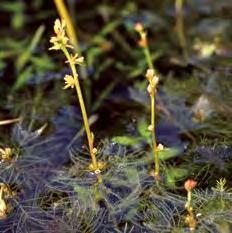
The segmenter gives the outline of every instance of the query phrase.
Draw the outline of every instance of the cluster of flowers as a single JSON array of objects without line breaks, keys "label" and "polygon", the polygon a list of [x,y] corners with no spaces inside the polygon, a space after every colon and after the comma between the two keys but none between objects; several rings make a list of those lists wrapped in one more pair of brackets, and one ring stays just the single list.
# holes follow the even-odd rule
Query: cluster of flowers
[{"label": "cluster of flowers", "polygon": [[148,69],[146,73],[146,77],[149,83],[148,88],[147,86],[147,90],[150,95],[151,96],[155,96],[156,92],[156,88],[159,81],[159,78],[156,74],[155,76],[155,72],[154,69]]},{"label": "cluster of flowers", "polygon": [[[54,28],[55,36],[52,36],[50,40],[50,42],[54,45],[48,49],[51,50],[62,50],[65,54],[65,50],[68,48],[74,49],[72,48],[74,47],[70,44],[69,43],[69,39],[66,35],[65,29],[66,25],[65,21],[63,20],[56,19],[54,24]],[[83,64],[84,60],[84,57],[80,56],[76,53],[74,54],[72,54],[68,55],[68,60],[65,62],[70,64],[71,65],[79,64],[79,65]],[[65,83],[64,89],[70,88],[74,88],[75,86],[75,80],[73,76],[69,75],[65,75],[64,79]]]}]

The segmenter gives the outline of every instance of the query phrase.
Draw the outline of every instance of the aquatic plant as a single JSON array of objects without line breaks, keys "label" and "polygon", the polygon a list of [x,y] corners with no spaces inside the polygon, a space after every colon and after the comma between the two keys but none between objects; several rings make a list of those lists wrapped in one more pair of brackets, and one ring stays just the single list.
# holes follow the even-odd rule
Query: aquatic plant
[{"label": "aquatic plant", "polygon": [[[136,214],[140,204],[140,196],[146,188],[154,184],[153,178],[147,174],[146,163],[142,158],[144,154],[143,151],[132,153],[119,144],[112,143],[106,141],[101,146],[101,151],[100,155],[102,160],[107,161],[107,166],[106,170],[102,175],[103,182],[93,185],[95,181],[93,172],[85,171],[87,160],[84,156],[80,156],[81,151],[73,147],[70,151],[73,166],[65,168],[61,171],[57,171],[58,175],[53,177],[53,181],[46,185],[52,194],[57,197],[54,210],[62,210],[61,216],[59,214],[55,217],[63,221],[67,221],[63,227],[75,230],[79,232],[90,232],[86,229],[91,229],[97,232],[120,232],[127,221],[129,228],[135,227],[139,229],[144,227],[139,222],[136,226]],[[54,203],[53,198],[46,198],[49,193],[43,193],[40,204],[43,206],[51,205]],[[64,194],[60,196],[59,193]]]},{"label": "aquatic plant", "polygon": [[195,187],[197,184],[197,182],[191,179],[188,179],[185,183],[184,185],[185,189],[187,192],[187,201],[185,205],[185,207],[188,212],[188,214],[185,219],[185,222],[188,224],[191,231],[195,230],[197,223],[193,213],[192,200],[192,191]]},{"label": "aquatic plant", "polygon": [[65,27],[66,25],[64,20],[61,20],[61,22],[58,18],[55,22],[54,27],[55,36],[51,37],[50,42],[54,45],[48,49],[53,50],[61,50],[64,54],[67,59],[66,63],[69,63],[72,73],[72,75],[65,75],[64,80],[65,80],[65,84],[64,89],[71,88],[76,88],[77,95],[79,102],[82,114],[88,142],[90,157],[91,155],[92,162],[89,166],[96,174],[100,181],[100,174],[101,170],[100,170],[102,167],[100,163],[98,163],[96,158],[97,150],[94,146],[94,137],[93,132],[91,132],[89,124],[85,106],[80,85],[76,68],[75,64],[83,64],[84,58],[79,56],[77,53],[73,54],[69,52],[68,48],[73,48],[73,47],[69,42],[70,39],[66,36]]},{"label": "aquatic plant", "polygon": [[155,127],[155,101],[156,91],[157,85],[159,81],[159,78],[156,73],[153,65],[148,45],[147,38],[147,34],[143,27],[144,26],[140,23],[136,23],[134,27],[137,32],[138,32],[140,36],[139,45],[143,48],[147,63],[149,68],[146,73],[146,77],[149,83],[147,90],[150,96],[151,111],[150,120],[150,126],[149,124],[148,129],[151,133],[152,137],[152,148],[154,156],[155,169],[154,174],[156,181],[160,181],[160,170],[158,152],[159,150],[163,150],[163,146],[160,144],[158,147],[157,145]]},{"label": "aquatic plant", "polygon": [[[231,95],[230,58],[221,58],[213,46],[202,48],[203,56],[209,52],[211,56],[203,59],[191,52],[187,65],[176,52],[184,49],[177,34],[170,33],[174,14],[174,2],[181,4],[182,22],[184,18],[184,0],[160,1],[154,6],[153,1],[116,1],[110,5],[105,1],[95,2],[94,7],[89,7],[89,3],[80,1],[55,0],[60,17],[66,21],[67,31],[62,41],[70,57],[66,59],[71,71],[67,71],[69,67],[61,71],[44,50],[44,27],[37,27],[51,20],[56,13],[52,6],[53,1],[46,4],[38,0],[29,3],[14,1],[1,1],[0,7],[13,17],[3,17],[3,22],[9,19],[17,23],[18,15],[25,17],[25,22],[18,28],[3,28],[2,32],[11,35],[0,39],[1,52],[0,57],[0,118],[5,120],[0,120],[0,218],[0,232],[83,233],[145,233],[163,232],[182,233],[190,232],[190,228],[201,233],[219,233],[230,232],[232,224],[231,161]],[[76,89],[76,80],[72,71],[71,63],[83,63],[83,58],[88,64],[88,72],[93,80],[85,79],[80,69],[76,68],[83,85],[81,90],[85,99],[84,107],[98,113],[88,119],[90,135],[93,122],[98,118],[96,126],[101,140],[97,147],[97,161],[98,168],[104,167],[104,172],[100,173],[103,182],[96,182],[96,175],[88,146],[82,145],[85,138],[85,126],[82,122],[81,109],[75,106],[68,106],[72,100],[54,79],[64,78],[64,89]],[[217,19],[212,21],[212,25],[204,24],[203,31],[208,38],[208,25],[211,31],[217,31],[218,9],[226,8],[223,1],[217,4],[213,0],[205,1],[195,0],[200,3],[187,2],[189,41],[190,46],[199,23],[195,20],[200,15],[199,20],[203,23],[213,9]],[[147,35],[142,25],[138,25],[137,29],[143,32],[139,44],[143,49],[135,49],[132,44],[133,36],[132,25],[137,21],[142,21],[157,42],[148,45]],[[86,53],[85,60],[75,46],[75,42],[69,32],[70,25],[74,32],[75,17],[80,25],[79,33]],[[186,194],[183,185],[183,180],[190,176],[199,181],[197,189],[193,189],[191,182],[186,183]],[[149,168],[166,181],[156,185],[152,176],[147,172]],[[18,194],[14,198],[3,186],[8,186]],[[60,50],[58,41],[53,37],[53,49]],[[154,104],[147,103],[147,99],[154,95]],[[92,84],[93,91],[89,92],[86,81]],[[31,40],[32,27],[38,29]],[[143,112],[148,110],[152,112],[147,118]],[[176,148],[164,148],[159,142]],[[94,99],[92,106],[88,105],[88,99]],[[229,33],[223,33],[222,42],[227,37]],[[13,63],[17,72],[10,72]],[[74,16],[76,10],[81,8],[80,14]],[[155,120],[159,110],[159,125]],[[71,12],[60,11],[66,10],[66,2]],[[93,149],[97,140],[92,137]],[[154,151],[153,140],[158,151]],[[70,24],[65,13],[72,20]],[[200,37],[200,41],[213,41],[204,39]],[[92,92],[95,98],[88,98]],[[157,86],[162,77],[162,85]],[[126,114],[120,114],[123,110],[127,110]],[[35,17],[30,21],[31,13]],[[33,10],[26,10],[32,5]],[[155,140],[151,139],[154,131]],[[108,163],[105,167],[101,161]],[[156,8],[151,11],[147,7]],[[159,20],[164,26],[160,27]]]}]

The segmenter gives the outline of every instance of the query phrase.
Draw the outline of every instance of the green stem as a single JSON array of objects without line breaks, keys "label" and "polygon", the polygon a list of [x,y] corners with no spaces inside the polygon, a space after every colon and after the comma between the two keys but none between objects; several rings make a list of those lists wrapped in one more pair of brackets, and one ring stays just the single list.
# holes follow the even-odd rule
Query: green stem
[{"label": "green stem", "polygon": [[[90,155],[92,160],[94,171],[98,170],[98,166],[95,154],[93,152],[94,145],[93,144],[93,137],[89,126],[88,119],[84,102],[82,92],[81,90],[77,72],[76,69],[75,64],[70,63],[70,67],[75,81],[75,86],[82,114],[85,128],[86,131],[89,148]],[[68,51],[64,46],[62,49],[68,61],[70,61],[70,55]]]},{"label": "green stem", "polygon": [[154,67],[152,61],[151,55],[148,47],[146,47],[148,46],[144,47],[144,52],[148,66],[150,69],[154,69]]},{"label": "green stem", "polygon": [[[157,147],[156,139],[155,126],[155,95],[151,95],[150,97],[151,105],[151,119],[152,133],[152,146],[154,159],[155,167],[155,177],[157,181],[160,179],[159,174],[159,170],[160,170],[158,154]],[[147,63],[149,68],[154,70],[154,66],[153,65],[151,55],[148,46],[144,47],[144,52]]]},{"label": "green stem", "polygon": [[159,161],[157,147],[156,139],[155,124],[155,96],[151,96],[151,117],[152,133],[152,145],[154,158],[155,166],[155,177],[156,177],[158,181],[159,179]]}]

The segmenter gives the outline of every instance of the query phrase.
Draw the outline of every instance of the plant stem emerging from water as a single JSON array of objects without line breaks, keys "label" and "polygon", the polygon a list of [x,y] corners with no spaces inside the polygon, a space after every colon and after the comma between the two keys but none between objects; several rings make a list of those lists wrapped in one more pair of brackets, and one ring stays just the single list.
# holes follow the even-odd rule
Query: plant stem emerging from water
[{"label": "plant stem emerging from water", "polygon": [[[77,94],[77,98],[78,98],[82,114],[85,128],[87,136],[89,149],[91,158],[92,159],[93,167],[94,171],[98,170],[98,167],[96,157],[94,151],[93,139],[93,135],[90,129],[89,122],[88,124],[88,119],[85,106],[81,89],[79,81],[78,76],[75,65],[71,62],[69,62],[70,66],[73,76],[75,82],[75,86]],[[68,61],[71,61],[71,57],[68,51],[64,46],[62,49]]]},{"label": "plant stem emerging from water", "polygon": [[191,231],[194,231],[197,225],[197,222],[193,213],[192,200],[192,191],[195,187],[197,184],[197,182],[195,180],[189,179],[186,181],[185,182],[184,186],[187,193],[187,200],[185,206],[186,209],[188,213],[186,217],[185,218],[185,222],[188,224]]},{"label": "plant stem emerging from water", "polygon": [[154,73],[156,73],[153,65],[151,56],[147,40],[147,34],[143,27],[143,25],[139,23],[135,24],[135,29],[139,34],[141,38],[139,42],[139,44],[143,49],[147,64],[148,64],[149,69],[147,70],[146,77],[149,82],[149,84],[147,90],[149,92],[150,96],[151,109],[150,118],[151,116],[150,122],[151,122],[148,128],[151,132],[152,138],[152,147],[154,159],[155,167],[154,176],[157,182],[159,182],[160,178],[160,168],[159,161],[157,144],[156,140],[155,125],[155,103],[156,87],[158,83],[159,79],[157,75]]},{"label": "plant stem emerging from water", "polygon": [[79,56],[77,53],[71,54],[68,49],[69,48],[73,49],[73,46],[69,44],[69,39],[66,35],[65,28],[66,25],[64,20],[60,21],[58,18],[55,22],[54,26],[54,30],[56,35],[52,37],[50,41],[53,45],[50,49],[51,50],[61,50],[64,54],[67,59],[66,63],[69,63],[69,65],[71,69],[72,75],[65,75],[64,79],[65,81],[65,85],[64,89],[70,88],[74,88],[75,87],[80,106],[83,118],[85,130],[87,135],[88,144],[90,156],[92,160],[92,162],[89,167],[89,169],[93,171],[97,175],[98,181],[101,181],[100,169],[103,167],[103,163],[99,162],[98,164],[96,158],[97,150],[94,146],[94,137],[92,132],[91,132],[89,124],[85,105],[78,77],[78,74],[76,68],[76,64],[82,64],[84,60],[84,58]]}]

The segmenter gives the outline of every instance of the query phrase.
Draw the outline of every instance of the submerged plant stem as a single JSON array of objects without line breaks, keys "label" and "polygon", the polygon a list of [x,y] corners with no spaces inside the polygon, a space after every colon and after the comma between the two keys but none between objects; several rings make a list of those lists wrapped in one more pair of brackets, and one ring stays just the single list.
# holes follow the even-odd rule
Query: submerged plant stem
[{"label": "submerged plant stem", "polygon": [[[70,66],[75,82],[75,86],[77,94],[78,99],[79,101],[82,114],[84,123],[84,126],[86,131],[88,143],[89,151],[92,161],[94,171],[95,171],[99,170],[95,154],[93,148],[94,150],[93,140],[93,136],[91,131],[90,128],[87,115],[85,106],[82,93],[80,86],[80,85],[77,72],[76,69],[75,64],[71,63],[70,62]],[[64,46],[62,49],[68,61],[71,59],[70,55],[68,51]]]}]

